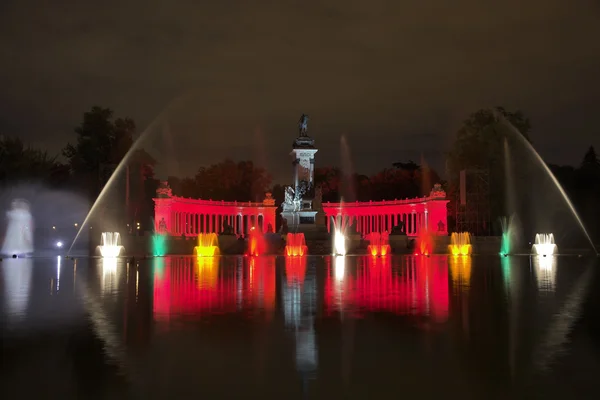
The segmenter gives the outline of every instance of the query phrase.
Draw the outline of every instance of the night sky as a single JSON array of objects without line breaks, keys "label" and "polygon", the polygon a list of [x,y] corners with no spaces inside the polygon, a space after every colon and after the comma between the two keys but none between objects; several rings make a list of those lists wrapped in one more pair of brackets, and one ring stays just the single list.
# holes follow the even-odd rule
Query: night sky
[{"label": "night sky", "polygon": [[373,0],[275,1],[247,0],[175,1],[139,0],[73,1],[3,0],[0,4],[0,134],[17,135],[54,153],[74,137],[73,127],[79,124],[83,112],[95,104],[112,108],[118,116],[131,116],[142,131],[154,121],[145,140],[161,163],[160,174],[189,174],[200,166],[228,158],[254,160],[266,166],[278,181],[288,182],[291,172],[288,155],[301,113],[310,114],[309,134],[317,139],[317,165],[340,164],[340,135],[347,137],[355,170],[369,174],[396,161],[419,160],[422,153],[433,166],[443,169],[443,154],[462,120],[478,108],[501,105],[510,110],[521,109],[533,120],[532,139],[544,158],[557,163],[578,163],[590,143],[600,148],[600,127],[597,120],[600,98],[600,2],[596,0],[504,0],[433,0],[425,1]]}]

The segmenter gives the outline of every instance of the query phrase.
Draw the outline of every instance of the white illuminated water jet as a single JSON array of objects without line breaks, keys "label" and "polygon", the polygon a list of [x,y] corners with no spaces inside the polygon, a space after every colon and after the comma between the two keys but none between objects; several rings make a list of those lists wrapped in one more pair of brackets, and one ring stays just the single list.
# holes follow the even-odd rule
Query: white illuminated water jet
[{"label": "white illuminated water jet", "polygon": [[101,237],[102,239],[102,245],[98,246],[102,257],[111,258],[118,257],[123,247],[119,244],[120,240],[120,234],[117,232],[103,232]]},{"label": "white illuminated water jet", "polygon": [[161,112],[148,126],[139,136],[134,142],[125,155],[121,160],[99,194],[89,211],[75,236],[67,253],[68,256],[84,228],[88,223],[91,216],[94,212],[98,204],[102,201],[109,189],[128,163],[129,158],[134,154],[136,150],[140,149],[143,142],[146,137],[159,122],[163,122],[166,115],[176,104],[190,97],[190,92],[177,97],[169,102],[165,108]]},{"label": "white illuminated water jet", "polygon": [[346,237],[345,233],[347,229],[348,221],[348,217],[343,216],[339,216],[336,218],[331,216],[331,224],[333,231],[333,255],[345,256],[347,252],[346,245]]},{"label": "white illuminated water jet", "polygon": [[514,125],[505,117],[494,108],[492,111],[498,120],[503,122],[515,135],[534,156],[551,179],[569,208],[588,240],[595,253],[599,254],[592,239],[570,199],[556,177],[552,172],[549,167],[532,145]]},{"label": "white illuminated water jet", "polygon": [[534,254],[542,256],[555,255],[557,248],[557,246],[554,241],[554,237],[552,233],[548,234],[541,233],[543,234],[538,233],[535,237],[535,242],[532,248]]},{"label": "white illuminated water jet", "polygon": [[346,255],[346,238],[342,232],[336,228],[335,232],[334,233],[334,251],[335,255],[344,256]]},{"label": "white illuminated water jet", "polygon": [[29,204],[25,200],[17,199],[12,202],[12,208],[6,213],[8,222],[3,244],[1,251],[2,255],[15,256],[30,254],[33,253],[33,218],[30,212]]}]

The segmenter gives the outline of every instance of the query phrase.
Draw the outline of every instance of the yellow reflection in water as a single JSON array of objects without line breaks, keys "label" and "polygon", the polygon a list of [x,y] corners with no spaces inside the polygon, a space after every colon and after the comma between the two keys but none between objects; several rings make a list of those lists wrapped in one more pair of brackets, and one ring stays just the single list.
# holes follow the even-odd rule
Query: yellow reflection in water
[{"label": "yellow reflection in water", "polygon": [[472,260],[470,257],[458,256],[450,256],[449,262],[453,285],[455,288],[460,287],[468,289],[470,286],[471,268]]},{"label": "yellow reflection in water", "polygon": [[198,288],[215,288],[217,284],[218,279],[219,265],[217,257],[211,257],[199,256],[195,258],[197,280],[197,284]]}]

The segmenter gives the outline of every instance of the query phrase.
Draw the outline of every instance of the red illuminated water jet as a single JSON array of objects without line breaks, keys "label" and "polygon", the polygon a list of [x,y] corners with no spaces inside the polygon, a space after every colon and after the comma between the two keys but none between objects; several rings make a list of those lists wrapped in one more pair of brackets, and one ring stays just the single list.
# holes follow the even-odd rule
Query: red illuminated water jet
[{"label": "red illuminated water jet", "polygon": [[420,232],[417,238],[416,243],[415,255],[423,255],[428,256],[432,254],[434,245],[433,236],[426,230],[422,230],[424,231]]},{"label": "red illuminated water jet", "polygon": [[381,233],[377,232],[370,232],[366,237],[370,244],[368,245],[367,249],[368,253],[374,256],[384,256],[390,253],[391,249],[389,243],[389,233],[385,232]]},{"label": "red illuminated water jet", "polygon": [[288,256],[304,256],[307,252],[307,247],[305,241],[305,237],[303,233],[287,233],[286,239],[285,254]]},{"label": "red illuminated water jet", "polygon": [[257,256],[262,255],[267,253],[267,247],[265,238],[263,233],[259,230],[252,226],[249,233],[248,244],[248,255],[253,256]]}]

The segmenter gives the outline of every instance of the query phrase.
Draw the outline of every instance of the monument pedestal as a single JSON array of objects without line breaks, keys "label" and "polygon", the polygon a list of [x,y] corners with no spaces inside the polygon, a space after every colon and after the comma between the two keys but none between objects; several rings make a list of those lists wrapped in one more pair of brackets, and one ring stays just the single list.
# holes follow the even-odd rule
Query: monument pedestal
[{"label": "monument pedestal", "polygon": [[300,211],[283,211],[281,214],[282,218],[286,220],[288,231],[291,233],[307,233],[317,231],[316,217],[317,211],[309,210],[304,210]]}]

